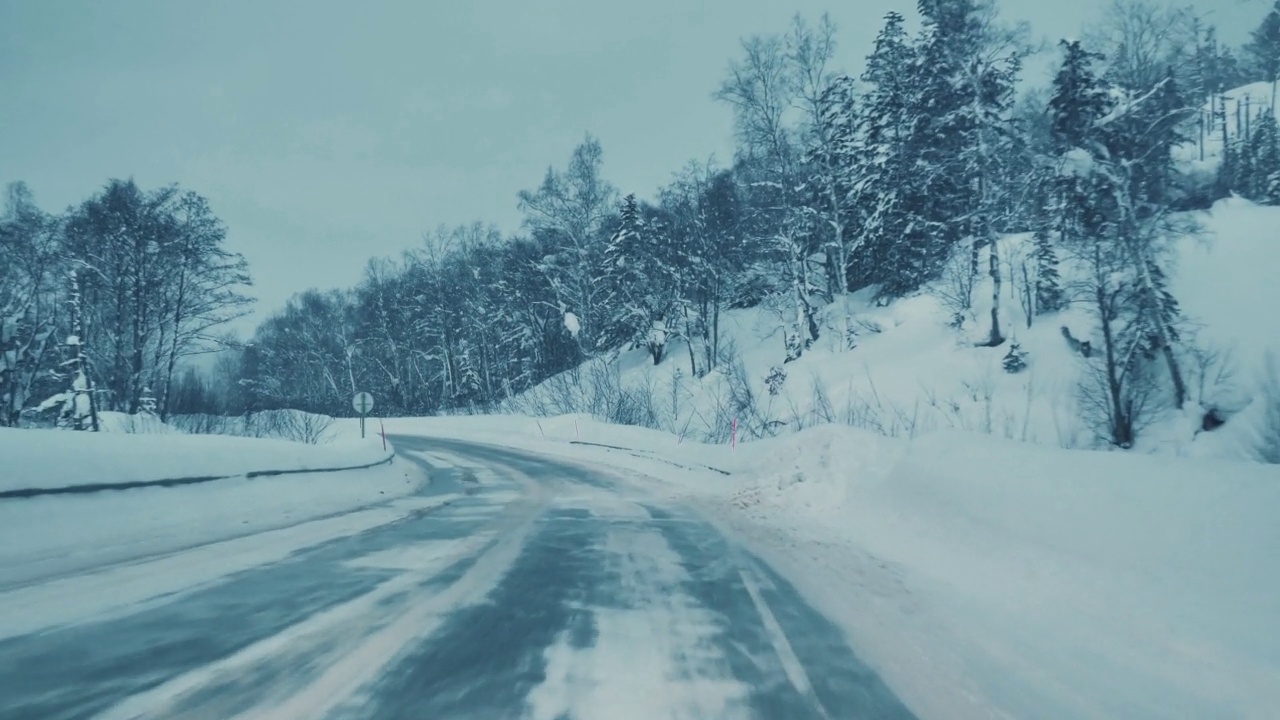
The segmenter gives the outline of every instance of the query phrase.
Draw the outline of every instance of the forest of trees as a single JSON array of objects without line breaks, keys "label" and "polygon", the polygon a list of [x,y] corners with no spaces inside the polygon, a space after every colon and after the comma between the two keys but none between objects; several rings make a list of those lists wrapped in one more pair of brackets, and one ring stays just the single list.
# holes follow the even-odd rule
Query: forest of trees
[{"label": "forest of trees", "polygon": [[[175,361],[202,345],[214,328],[243,308],[244,264],[219,250],[223,230],[197,195],[116,183],[62,218],[42,215],[19,187],[3,223],[5,348],[13,357],[4,368],[6,419],[59,390],[78,392],[72,373],[92,370],[101,405],[134,411],[150,391],[164,410],[238,412],[288,407],[346,415],[353,390],[373,392],[383,413],[412,415],[491,406],[593,356],[628,347],[646,347],[654,362],[679,362],[692,376],[705,376],[723,361],[719,318],[730,308],[765,306],[779,317],[781,358],[794,361],[827,332],[856,353],[859,326],[848,310],[848,294],[872,286],[883,302],[910,294],[950,272],[994,281],[994,305],[983,321],[985,345],[1002,345],[1009,331],[1001,285],[1024,283],[1033,317],[1082,303],[1097,317],[1096,402],[1114,444],[1128,446],[1155,379],[1182,403],[1178,304],[1166,286],[1164,240],[1183,212],[1233,194],[1280,205],[1280,145],[1275,100],[1241,108],[1226,92],[1250,82],[1276,82],[1280,66],[1280,0],[1268,11],[1245,47],[1229,49],[1195,13],[1151,0],[1116,0],[1087,39],[1061,43],[1052,87],[1021,90],[1022,67],[1037,52],[1027,28],[1003,23],[994,0],[918,0],[919,32],[897,13],[888,14],[859,76],[848,76],[833,67],[838,31],[825,16],[814,23],[799,17],[782,33],[746,38],[714,95],[734,112],[737,150],[730,164],[692,161],[646,201],[604,179],[604,148],[590,136],[518,200],[524,229],[510,237],[483,223],[429,233],[422,245],[398,258],[372,260],[357,288],[302,293],[273,315],[209,378],[173,373]],[[1220,137],[1226,147],[1217,177],[1180,173],[1175,150]],[[1010,278],[1001,237],[1034,232],[1036,256]],[[1063,283],[1060,263],[1087,268],[1087,282]],[[666,352],[679,339],[679,357]]]},{"label": "forest of trees", "polygon": [[187,356],[223,346],[217,334],[224,324],[246,313],[252,300],[243,293],[250,283],[245,260],[223,249],[226,230],[201,195],[172,186],[145,192],[132,181],[111,180],[98,194],[58,216],[41,211],[24,183],[10,184],[4,216],[0,220],[0,426],[17,426],[26,414],[45,412],[63,426],[97,429],[97,410],[169,414],[181,382],[180,364]]}]

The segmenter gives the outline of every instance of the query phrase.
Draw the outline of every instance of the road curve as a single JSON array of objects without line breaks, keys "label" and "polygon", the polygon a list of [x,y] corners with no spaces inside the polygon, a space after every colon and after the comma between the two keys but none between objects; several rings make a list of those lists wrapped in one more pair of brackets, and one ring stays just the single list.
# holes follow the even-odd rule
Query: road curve
[{"label": "road curve", "polygon": [[491,446],[415,437],[394,437],[399,454],[428,468],[433,482],[422,491],[457,496],[446,505],[353,535],[330,539],[276,561],[94,621],[0,640],[0,720],[39,718],[418,718],[500,719],[755,718],[789,720],[840,718],[911,718],[911,713],[845,643],[841,632],[809,606],[785,580],[687,509],[670,506],[613,482],[606,472]]}]

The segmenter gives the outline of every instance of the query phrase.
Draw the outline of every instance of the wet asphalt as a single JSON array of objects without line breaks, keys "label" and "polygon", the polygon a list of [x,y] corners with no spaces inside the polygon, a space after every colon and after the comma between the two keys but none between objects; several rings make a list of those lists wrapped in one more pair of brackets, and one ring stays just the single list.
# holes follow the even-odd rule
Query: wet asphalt
[{"label": "wet asphalt", "polygon": [[[406,719],[441,718],[500,720],[505,718],[688,717],[795,720],[834,718],[912,718],[910,711],[846,643],[841,631],[810,607],[785,579],[688,510],[622,494],[606,475],[575,465],[486,445],[398,436],[393,441],[404,459],[426,466],[432,480],[420,494],[459,496],[443,507],[298,551],[284,560],[230,575],[217,582],[107,619],[0,640],[0,720],[87,719],[279,635],[318,615],[384,588],[407,569],[357,561],[389,551],[480,538],[469,551],[389,593],[331,637],[323,633],[258,657],[235,672],[213,673],[145,716],[207,718],[267,716],[267,709],[321,681],[324,669],[350,649],[351,636],[369,636],[441,593],[478,575],[481,558],[520,532],[519,548],[483,590],[442,614],[421,636],[408,637],[351,698],[326,706],[321,717]],[[437,463],[420,451],[464,458],[468,468]],[[681,692],[642,692],[645,678]]]}]

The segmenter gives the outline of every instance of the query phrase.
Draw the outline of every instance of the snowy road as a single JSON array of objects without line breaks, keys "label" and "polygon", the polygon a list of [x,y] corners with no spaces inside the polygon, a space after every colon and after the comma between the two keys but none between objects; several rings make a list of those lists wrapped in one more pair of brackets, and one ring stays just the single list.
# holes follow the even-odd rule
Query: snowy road
[{"label": "snowy road", "polygon": [[[393,522],[318,541],[289,554],[190,588],[113,609],[111,587],[87,603],[102,602],[103,612],[81,621],[0,637],[0,718],[447,718],[624,719],[631,718],[904,718],[912,715],[846,645],[839,630],[807,605],[786,581],[690,512],[642,495],[595,470],[481,445],[403,437],[394,439],[401,455],[431,467],[420,510]],[[12,611],[9,597],[33,588],[0,589],[0,613]]]}]

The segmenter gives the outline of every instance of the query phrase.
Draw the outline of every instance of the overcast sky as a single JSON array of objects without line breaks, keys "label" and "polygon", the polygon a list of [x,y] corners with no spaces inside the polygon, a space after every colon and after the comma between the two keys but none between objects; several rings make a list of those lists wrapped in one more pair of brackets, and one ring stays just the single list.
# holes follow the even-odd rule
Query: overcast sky
[{"label": "overcast sky", "polygon": [[[511,231],[519,228],[516,191],[537,186],[548,165],[560,166],[588,131],[604,144],[606,176],[622,190],[648,196],[688,160],[714,155],[726,161],[732,153],[730,110],[710,97],[743,36],[784,30],[794,12],[814,18],[828,9],[840,29],[840,67],[858,71],[887,10],[914,17],[915,0],[458,0],[366,0],[362,2],[306,0],[0,0],[0,184],[24,179],[46,210],[60,210],[93,194],[108,178],[133,176],[145,189],[173,182],[206,195],[229,228],[229,247],[249,258],[263,314],[304,288],[354,285],[369,257],[392,255],[419,243],[424,230],[481,219]],[[1078,35],[1108,0],[1003,0],[1006,18],[1027,21],[1047,40]],[[1271,4],[1260,0],[1195,0],[1228,40],[1239,43]]]}]

